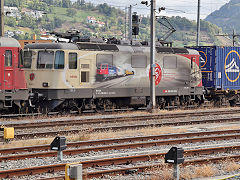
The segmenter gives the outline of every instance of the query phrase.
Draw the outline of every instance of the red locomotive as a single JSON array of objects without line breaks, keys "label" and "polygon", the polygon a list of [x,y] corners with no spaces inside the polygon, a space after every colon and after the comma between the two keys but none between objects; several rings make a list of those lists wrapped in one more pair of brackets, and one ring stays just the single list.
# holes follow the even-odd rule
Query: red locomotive
[{"label": "red locomotive", "polygon": [[12,38],[1,37],[0,40],[0,59],[1,57],[0,66],[0,111],[7,111],[14,112],[19,109],[20,109],[24,106],[26,101],[27,101],[29,96],[29,92],[26,85],[24,70],[22,68],[21,70],[22,62],[22,52],[21,47],[18,41]]}]

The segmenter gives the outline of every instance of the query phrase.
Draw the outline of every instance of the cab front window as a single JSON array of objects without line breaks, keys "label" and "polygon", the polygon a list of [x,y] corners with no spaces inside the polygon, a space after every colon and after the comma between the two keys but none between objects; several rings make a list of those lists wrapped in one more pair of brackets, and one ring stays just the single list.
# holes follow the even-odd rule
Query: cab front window
[{"label": "cab front window", "polygon": [[[23,68],[31,68],[32,60],[32,51],[24,51],[23,54],[23,63],[21,63],[19,64],[23,66]],[[19,60],[21,62],[20,58],[21,58],[21,56],[20,54],[19,57],[20,55]]]},{"label": "cab front window", "polygon": [[12,65],[12,51],[10,50],[6,50],[5,55],[5,66],[7,67],[11,67]]},{"label": "cab front window", "polygon": [[54,52],[52,51],[40,51],[38,52],[37,67],[39,69],[51,69],[53,68]]},{"label": "cab front window", "polygon": [[56,51],[55,58],[54,69],[64,69],[64,51]]}]

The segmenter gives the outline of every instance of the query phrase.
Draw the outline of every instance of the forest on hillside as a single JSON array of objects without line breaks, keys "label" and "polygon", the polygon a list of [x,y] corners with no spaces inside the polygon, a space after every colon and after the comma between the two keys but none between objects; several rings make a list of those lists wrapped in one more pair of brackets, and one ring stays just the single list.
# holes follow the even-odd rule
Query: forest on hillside
[{"label": "forest on hillside", "polygon": [[[40,36],[42,30],[50,32],[58,30],[57,31],[65,32],[68,28],[74,28],[80,30],[82,36],[114,37],[121,38],[125,37],[125,30],[127,22],[126,22],[124,9],[120,9],[112,7],[105,3],[103,4],[95,5],[91,3],[87,3],[83,0],[78,0],[73,3],[69,0],[5,0],[5,6],[13,7],[17,7],[21,13],[21,18],[9,16],[5,17],[5,24],[11,29],[17,29],[21,28],[26,30],[25,34],[15,34],[13,38],[22,39],[31,39],[33,33]],[[185,18],[177,17],[167,18],[176,30],[167,40],[176,42],[176,44],[180,46],[187,45],[192,45],[195,43],[196,31],[196,22]],[[221,31],[221,29],[214,25],[205,21],[201,21],[201,30],[207,33],[206,41],[201,42],[203,46],[207,43],[216,44],[218,43],[216,36],[214,35]],[[139,36],[135,37],[138,39],[145,40],[150,40],[150,20],[148,16],[140,16],[140,31]],[[159,23],[157,23],[157,38],[161,40],[168,31],[169,30]],[[36,12],[39,11],[45,14],[38,19],[21,12],[25,9],[29,9]],[[93,16],[100,22],[102,22],[103,26],[99,26],[86,22],[87,16]]]}]

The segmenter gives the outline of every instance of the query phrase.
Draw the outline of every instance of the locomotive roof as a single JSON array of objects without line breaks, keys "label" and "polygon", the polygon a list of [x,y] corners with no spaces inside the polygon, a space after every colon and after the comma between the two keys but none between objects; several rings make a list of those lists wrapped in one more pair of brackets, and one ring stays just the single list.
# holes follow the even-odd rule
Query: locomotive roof
[{"label": "locomotive roof", "polygon": [[21,47],[20,44],[16,39],[12,38],[4,37],[0,37],[0,47]]},{"label": "locomotive roof", "polygon": [[[93,43],[84,43],[79,43],[40,43],[28,44],[23,48],[26,49],[62,49],[77,50],[81,50],[100,51],[110,51],[133,52],[138,53],[147,52],[150,50],[149,46],[139,46],[119,45],[113,44]],[[157,53],[168,54],[196,54],[194,50],[183,48],[178,48],[161,46],[160,47],[156,47],[156,49]]]},{"label": "locomotive roof", "polygon": [[25,45],[24,49],[65,49],[78,50],[78,48],[76,44],[70,43],[32,43],[34,44],[29,44]]}]

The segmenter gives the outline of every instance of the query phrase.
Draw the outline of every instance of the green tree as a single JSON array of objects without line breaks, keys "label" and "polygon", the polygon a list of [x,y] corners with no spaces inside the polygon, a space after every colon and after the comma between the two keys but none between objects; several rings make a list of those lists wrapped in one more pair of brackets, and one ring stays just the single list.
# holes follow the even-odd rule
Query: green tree
[{"label": "green tree", "polygon": [[4,20],[5,25],[7,25],[11,27],[15,27],[16,25],[16,19],[13,17],[5,17],[5,22]]},{"label": "green tree", "polygon": [[55,16],[54,19],[53,24],[53,28],[58,28],[62,26],[63,20],[62,20],[59,18]]},{"label": "green tree", "polygon": [[23,0],[5,0],[4,3],[5,6],[19,7],[23,5]]},{"label": "green tree", "polygon": [[72,8],[68,8],[67,11],[67,15],[71,17],[73,17],[77,12],[77,10]]},{"label": "green tree", "polygon": [[31,17],[26,15],[22,15],[22,18],[20,19],[18,24],[20,25],[18,26],[33,28],[37,28],[36,22],[35,19],[34,19]]},{"label": "green tree", "polygon": [[67,8],[71,7],[71,1],[69,0],[62,0],[62,7]]}]

